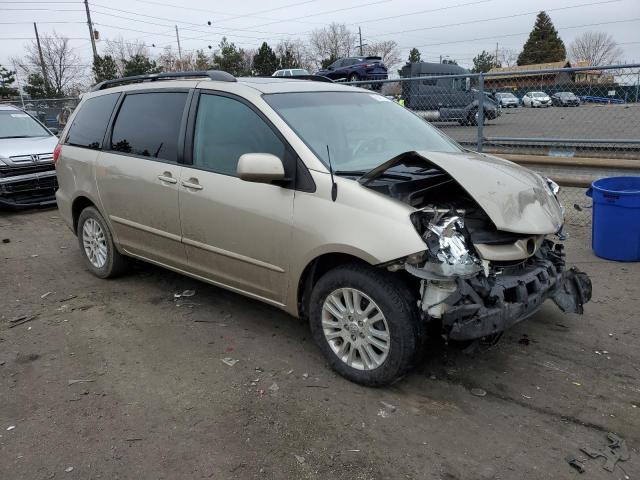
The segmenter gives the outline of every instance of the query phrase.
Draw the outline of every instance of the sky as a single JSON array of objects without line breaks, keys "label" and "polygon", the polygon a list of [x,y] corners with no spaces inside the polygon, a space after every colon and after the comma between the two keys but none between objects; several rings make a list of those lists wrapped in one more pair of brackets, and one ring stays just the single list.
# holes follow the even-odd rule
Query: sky
[{"label": "sky", "polygon": [[[143,41],[151,46],[152,54],[160,54],[167,44],[177,48],[174,24],[179,27],[182,51],[215,48],[224,35],[241,48],[257,48],[264,40],[273,46],[281,39],[308,39],[311,31],[333,22],[344,23],[355,32],[361,27],[364,43],[383,40],[395,40],[399,46],[404,60],[412,47],[417,47],[426,61],[439,61],[440,57],[455,59],[462,66],[471,66],[473,57],[483,50],[494,52],[497,46],[520,51],[533,25],[537,12],[544,10],[548,12],[567,48],[575,37],[586,31],[603,31],[611,34],[623,51],[623,60],[628,63],[640,62],[640,0],[383,0],[219,0],[214,2],[199,0],[89,0],[94,28],[101,33],[97,46],[99,54],[106,40],[121,37],[128,41]],[[68,0],[64,1],[0,0],[0,64],[11,67],[11,58],[23,56],[24,45],[34,39],[33,22],[37,22],[40,36],[55,32],[69,38],[77,54],[89,66],[92,54],[83,0]]]}]

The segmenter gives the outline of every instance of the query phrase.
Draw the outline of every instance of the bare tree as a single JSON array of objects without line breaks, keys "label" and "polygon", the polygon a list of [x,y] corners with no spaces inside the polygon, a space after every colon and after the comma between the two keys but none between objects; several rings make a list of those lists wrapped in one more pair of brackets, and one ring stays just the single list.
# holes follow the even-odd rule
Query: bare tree
[{"label": "bare tree", "polygon": [[589,66],[597,66],[613,64],[621,59],[622,51],[610,35],[604,32],[598,32],[588,31],[576,38],[570,45],[570,52],[571,58],[574,62],[581,61],[587,62]]},{"label": "bare tree", "polygon": [[[308,46],[300,39],[283,39],[275,46],[275,52],[279,59],[287,58],[291,57],[294,60],[294,64],[309,71],[313,71],[316,65],[312,55],[309,50]],[[287,66],[282,66],[282,68],[290,68]]]},{"label": "bare tree", "polygon": [[59,96],[76,93],[91,82],[89,66],[84,64],[69,43],[69,39],[61,36],[54,32],[53,35],[40,36],[43,62],[41,61],[37,45],[35,41],[25,46],[26,52],[23,58],[15,59],[15,63],[22,72],[27,76],[34,73],[39,74],[44,70],[46,74],[45,84],[50,95]]},{"label": "bare tree", "polygon": [[159,66],[161,66],[163,71],[168,72],[193,71],[198,69],[197,67],[199,62],[196,54],[193,51],[183,52],[181,57],[173,50],[172,46],[166,46],[162,54],[159,55],[157,62]]},{"label": "bare tree", "polygon": [[309,42],[312,54],[317,65],[321,65],[323,60],[349,57],[355,51],[356,41],[356,35],[347,28],[345,24],[331,23],[329,26],[312,31]]},{"label": "bare tree", "polygon": [[149,57],[149,50],[144,42],[137,41],[129,42],[121,36],[113,40],[106,40],[104,51],[104,55],[110,55],[115,60],[119,76],[124,76],[125,63],[133,57],[140,55],[147,57]]},{"label": "bare tree", "polygon": [[389,70],[399,65],[402,61],[400,51],[397,43],[392,40],[387,40],[385,41],[381,41],[368,44],[364,49],[364,53],[367,55],[374,55],[382,57],[383,62]]},{"label": "bare tree", "polygon": [[498,52],[497,63],[504,67],[513,67],[517,65],[517,61],[519,54],[516,50],[509,48],[501,48]]}]

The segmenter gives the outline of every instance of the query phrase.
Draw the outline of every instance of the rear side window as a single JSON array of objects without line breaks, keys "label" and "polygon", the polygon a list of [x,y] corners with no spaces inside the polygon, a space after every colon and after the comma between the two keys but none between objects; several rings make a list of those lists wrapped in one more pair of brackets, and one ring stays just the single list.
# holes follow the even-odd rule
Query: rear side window
[{"label": "rear side window", "polygon": [[227,97],[207,94],[200,95],[195,127],[193,155],[193,165],[214,172],[229,175],[236,176],[239,157],[246,153],[271,153],[284,160],[286,147],[269,126],[264,122],[260,116],[242,102]]},{"label": "rear side window", "polygon": [[66,144],[100,150],[109,120],[120,94],[109,94],[91,98],[84,102],[75,116],[66,139]]},{"label": "rear side window", "polygon": [[111,142],[111,149],[115,151],[159,159],[177,163],[179,131],[187,97],[187,92],[155,92],[151,93],[130,94],[125,97],[113,127]]}]

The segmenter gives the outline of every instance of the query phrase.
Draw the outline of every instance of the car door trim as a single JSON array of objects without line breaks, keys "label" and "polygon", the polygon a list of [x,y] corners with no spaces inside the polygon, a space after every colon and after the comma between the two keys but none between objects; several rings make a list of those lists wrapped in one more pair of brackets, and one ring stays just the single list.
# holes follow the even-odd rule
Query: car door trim
[{"label": "car door trim", "polygon": [[186,238],[181,239],[184,244],[224,256],[270,270],[275,272],[282,273],[286,272],[282,268],[272,264],[246,256],[242,255],[210,245]]},{"label": "car door trim", "polygon": [[113,215],[109,215],[109,219],[114,222],[149,233],[178,242],[181,242],[182,240],[181,236],[151,227],[142,224]]}]

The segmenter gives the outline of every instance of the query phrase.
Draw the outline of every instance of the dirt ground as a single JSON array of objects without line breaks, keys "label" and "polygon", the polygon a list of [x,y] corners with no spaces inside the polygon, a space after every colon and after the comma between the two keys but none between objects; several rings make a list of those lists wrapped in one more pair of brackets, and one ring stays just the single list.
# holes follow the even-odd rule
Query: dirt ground
[{"label": "dirt ground", "polygon": [[[83,266],[75,239],[54,210],[36,211],[0,215],[0,253],[0,479],[272,479],[615,479],[640,478],[640,328],[638,324],[640,264],[609,263],[591,254],[588,228],[570,225],[569,260],[592,275],[595,295],[584,316],[562,315],[553,304],[506,333],[499,344],[470,355],[444,345],[432,347],[420,368],[390,388],[371,389],[352,384],[329,371],[304,324],[271,307],[152,266],[138,264],[130,275],[106,282],[93,277]],[[631,458],[609,473],[602,468],[603,459],[585,461],[586,472],[580,475],[565,462],[567,454],[583,458],[579,446],[605,447],[607,432],[615,432],[628,441]],[[190,288],[196,296],[175,303],[172,295]],[[24,315],[37,317],[12,329],[10,320]],[[486,397],[474,396],[473,388],[486,390]],[[231,367],[222,361],[228,357],[239,361]]]}]

